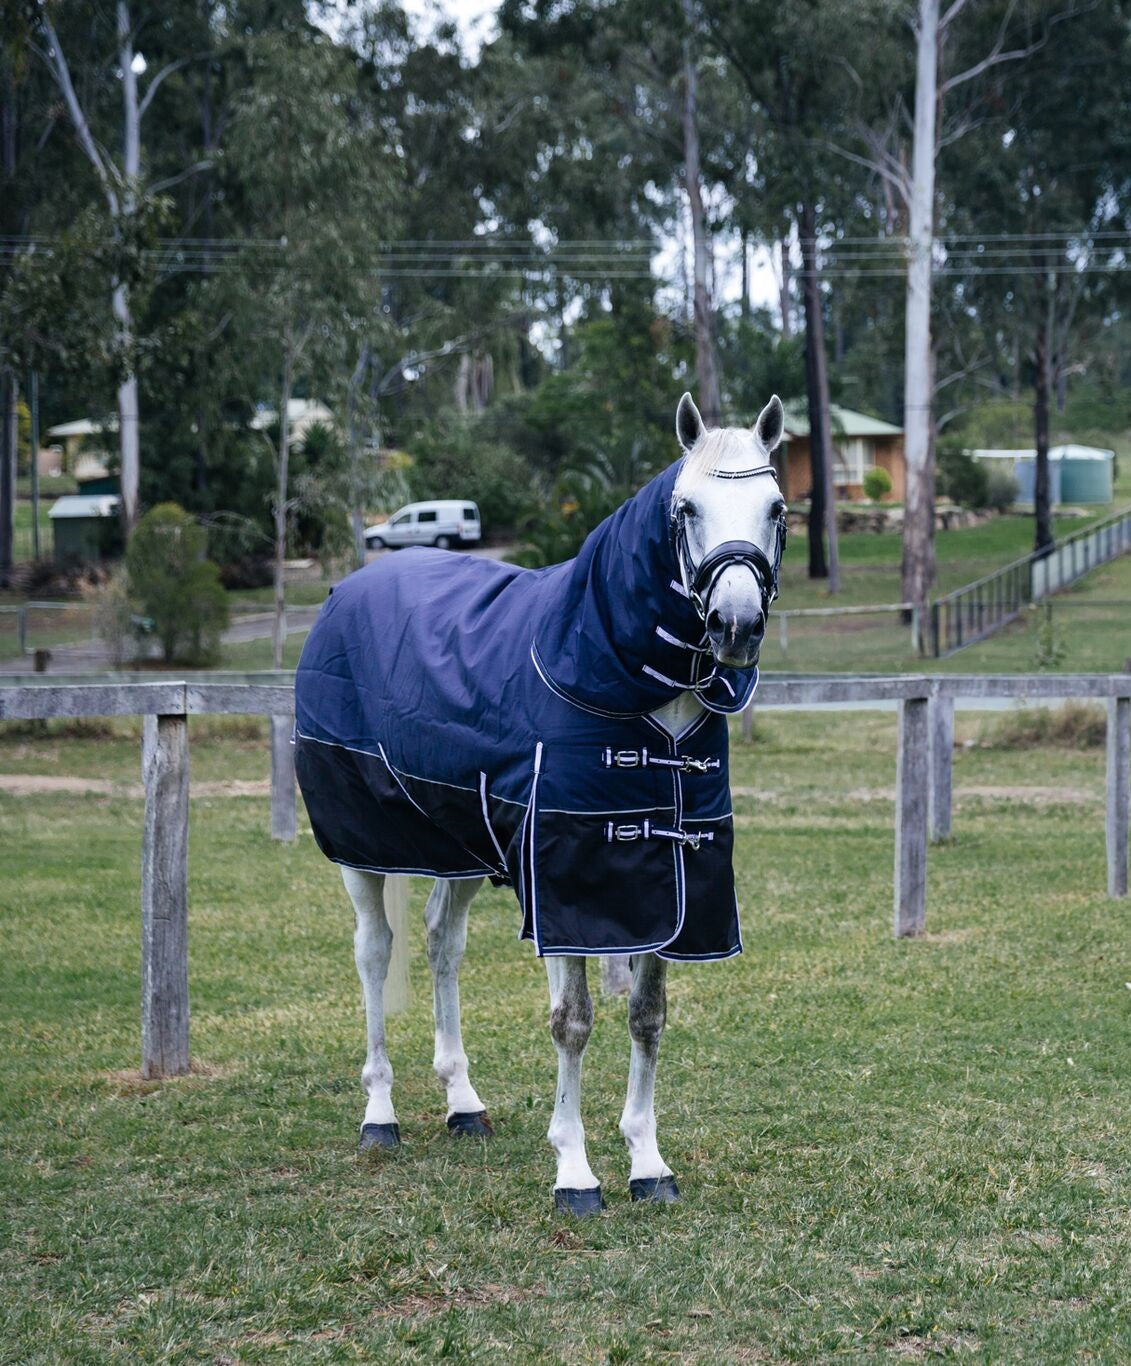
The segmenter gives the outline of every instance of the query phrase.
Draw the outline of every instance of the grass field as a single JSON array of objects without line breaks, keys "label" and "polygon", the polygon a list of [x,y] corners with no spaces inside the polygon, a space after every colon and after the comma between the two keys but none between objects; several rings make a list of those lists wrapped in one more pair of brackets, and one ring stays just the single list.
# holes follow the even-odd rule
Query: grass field
[{"label": "grass field", "polygon": [[[499,1134],[491,1146],[446,1137],[442,1092],[430,1075],[429,991],[419,936],[413,950],[413,1005],[389,1027],[404,1149],[375,1163],[354,1159],[362,1028],[345,895],[305,829],[292,848],[268,840],[266,796],[197,795],[192,806],[190,903],[194,1076],[164,1085],[138,1081],[138,862],[137,737],[134,725],[0,729],[0,774],[98,776],[123,783],[103,795],[0,795],[0,1076],[0,1362],[496,1361],[755,1361],[954,1358],[1041,1362],[1131,1357],[1131,1133],[1124,1117],[1131,1058],[1131,905],[1104,897],[1103,750],[1004,747],[1002,722],[959,713],[954,842],[932,852],[928,936],[913,943],[890,939],[894,716],[873,713],[762,715],[753,744],[733,744],[738,876],[747,953],[727,964],[675,970],[657,1094],[662,1148],[685,1190],[679,1207],[630,1207],[625,1154],[616,1127],[627,1059],[623,1000],[599,1000],[583,1099],[593,1160],[611,1209],[589,1223],[565,1222],[551,1212],[552,1157],[544,1137],[554,1085],[543,974],[517,933],[512,894],[486,890],[474,908],[463,992],[468,1053]],[[259,722],[193,721],[193,778],[266,778],[266,743]]]}]

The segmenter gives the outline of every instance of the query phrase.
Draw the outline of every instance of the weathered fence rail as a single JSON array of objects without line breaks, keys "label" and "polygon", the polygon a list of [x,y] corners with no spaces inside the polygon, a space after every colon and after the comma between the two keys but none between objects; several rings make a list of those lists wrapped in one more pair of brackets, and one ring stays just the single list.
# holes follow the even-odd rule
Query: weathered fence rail
[{"label": "weathered fence rail", "polygon": [[[295,833],[295,779],[290,735],[294,702],[290,682],[18,682],[0,681],[0,720],[139,715],[145,717],[143,756],[145,799],[142,869],[142,1071],[147,1076],[178,1074],[188,1068],[187,889],[188,857],[188,718],[196,714],[255,714],[270,717],[272,766],[272,835],[291,840]],[[894,932],[897,937],[921,935],[926,925],[928,851],[930,842],[950,835],[954,704],[956,698],[1009,698],[1024,701],[1077,698],[1107,701],[1106,810],[1107,890],[1112,897],[1127,896],[1131,778],[1131,675],[1046,675],[1031,676],[765,677],[756,692],[758,705],[795,706],[896,703],[899,710],[896,771],[894,882]],[[400,952],[391,968],[387,996],[406,982],[404,879],[390,879],[387,906]]]}]

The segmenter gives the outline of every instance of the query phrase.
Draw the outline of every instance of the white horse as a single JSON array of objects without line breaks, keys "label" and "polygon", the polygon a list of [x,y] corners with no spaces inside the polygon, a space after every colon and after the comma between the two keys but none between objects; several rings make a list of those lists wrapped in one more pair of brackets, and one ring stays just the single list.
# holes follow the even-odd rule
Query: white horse
[{"label": "white horse", "polygon": [[[731,705],[711,710],[736,710],[750,694],[735,698],[734,671],[753,679],[777,578],[785,531],[785,505],[768,458],[782,436],[783,411],[774,395],[751,429],[706,429],[689,394],[678,405],[675,428],[683,450],[664,515],[678,576],[660,586],[685,613],[690,602],[701,630],[694,641],[678,640],[660,624],[654,630],[670,654],[696,650],[713,672],[685,689],[645,663],[642,671],[670,686],[674,695],[645,718],[652,731],[670,738],[670,759],[640,751],[606,750],[609,767],[652,763],[692,774],[719,767],[719,759],[680,757],[676,742],[695,733],[706,716],[705,703],[722,672]],[[523,879],[535,858],[529,814],[520,828],[500,833],[508,806],[490,831],[499,859],[479,854],[484,869],[460,868],[437,880],[425,907],[429,961],[434,982],[435,1072],[446,1091],[449,1131],[490,1137],[486,1107],[471,1081],[461,1033],[458,974],[466,943],[469,907],[487,871],[515,868],[529,922],[534,891]],[[551,1034],[558,1058],[558,1080],[548,1138],[556,1154],[555,1202],[558,1208],[581,1216],[604,1208],[600,1185],[587,1157],[580,1107],[582,1060],[594,1018],[586,977],[586,955],[605,951],[603,941],[576,953],[547,949]],[[630,1188],[633,1198],[667,1202],[679,1199],[678,1187],[657,1143],[654,1094],[658,1052],[666,1015],[666,958],[725,957],[742,946],[729,940],[716,952],[632,952],[628,1017],[631,1046],[627,1093],[620,1124],[630,1157]],[[393,870],[387,853],[365,859],[333,847],[320,836],[324,849],[343,865],[342,875],[356,913],[355,958],[364,994],[369,1044],[361,1079],[366,1098],[360,1147],[366,1149],[397,1146],[400,1134],[392,1098],[393,1074],[386,1047],[383,993],[393,939],[383,902],[384,872]],[[722,840],[723,827],[729,828],[729,808],[714,827],[706,816],[693,831],[678,799],[681,778],[676,777],[675,829],[607,823],[609,847],[614,853],[641,834],[665,840],[662,856],[690,876],[701,841]],[[298,733],[310,756],[299,766],[300,780],[314,820],[320,779],[309,767],[335,745],[323,737],[316,746],[304,739],[301,705]],[[488,777],[484,771],[479,798],[489,828]],[[718,884],[719,901],[733,900],[732,883]],[[542,951],[547,931],[535,925],[530,933]],[[403,791],[408,780],[391,762],[388,769]],[[725,722],[720,720],[723,774],[725,781]],[[417,807],[420,787],[404,792]],[[559,690],[547,667],[542,681]],[[450,554],[442,560],[449,571],[456,561]]]}]

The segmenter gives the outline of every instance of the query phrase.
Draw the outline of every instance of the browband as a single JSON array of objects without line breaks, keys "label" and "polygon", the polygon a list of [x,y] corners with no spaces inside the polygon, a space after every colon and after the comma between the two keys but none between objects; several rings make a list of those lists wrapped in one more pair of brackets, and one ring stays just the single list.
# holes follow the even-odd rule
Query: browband
[{"label": "browband", "polygon": [[726,471],[719,469],[711,469],[710,477],[728,479],[740,479],[766,473],[773,475],[777,480],[777,470],[772,464],[768,463],[758,466],[736,471]]}]

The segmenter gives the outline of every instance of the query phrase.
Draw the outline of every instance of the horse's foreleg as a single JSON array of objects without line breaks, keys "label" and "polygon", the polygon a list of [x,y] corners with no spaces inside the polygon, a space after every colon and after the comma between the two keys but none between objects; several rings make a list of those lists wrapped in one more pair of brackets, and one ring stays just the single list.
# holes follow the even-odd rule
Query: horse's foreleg
[{"label": "horse's foreleg", "polygon": [[592,1029],[593,1009],[586,981],[586,961],[584,957],[551,957],[546,960],[551,1000],[550,1027],[558,1058],[558,1084],[548,1137],[557,1155],[557,1173],[554,1192],[557,1209],[580,1215],[595,1213],[604,1207],[599,1184],[588,1163],[580,1111],[580,1089],[582,1058]]},{"label": "horse's foreleg", "polygon": [[632,963],[632,983],[628,1006],[631,1053],[626,1101],[619,1125],[630,1154],[630,1191],[634,1200],[673,1201],[680,1197],[671,1169],[664,1163],[657,1146],[654,1104],[654,1088],[659,1046],[666,1018],[666,962],[652,954],[634,956]]},{"label": "horse's foreleg", "polygon": [[448,1130],[453,1134],[489,1137],[492,1132],[485,1108],[469,1080],[468,1061],[462,1042],[458,980],[459,969],[466,945],[468,909],[483,879],[436,881],[424,911],[428,938],[428,955],[433,977],[435,1029],[434,1070],[446,1089]]},{"label": "horse's foreleg", "polygon": [[384,875],[342,867],[342,877],[355,909],[355,960],[363,991],[367,1025],[367,1056],[362,1072],[362,1082],[367,1098],[359,1145],[360,1150],[397,1147],[401,1140],[391,1097],[393,1075],[386,1049],[383,991],[391,954],[393,935],[386,916],[383,898]]}]

